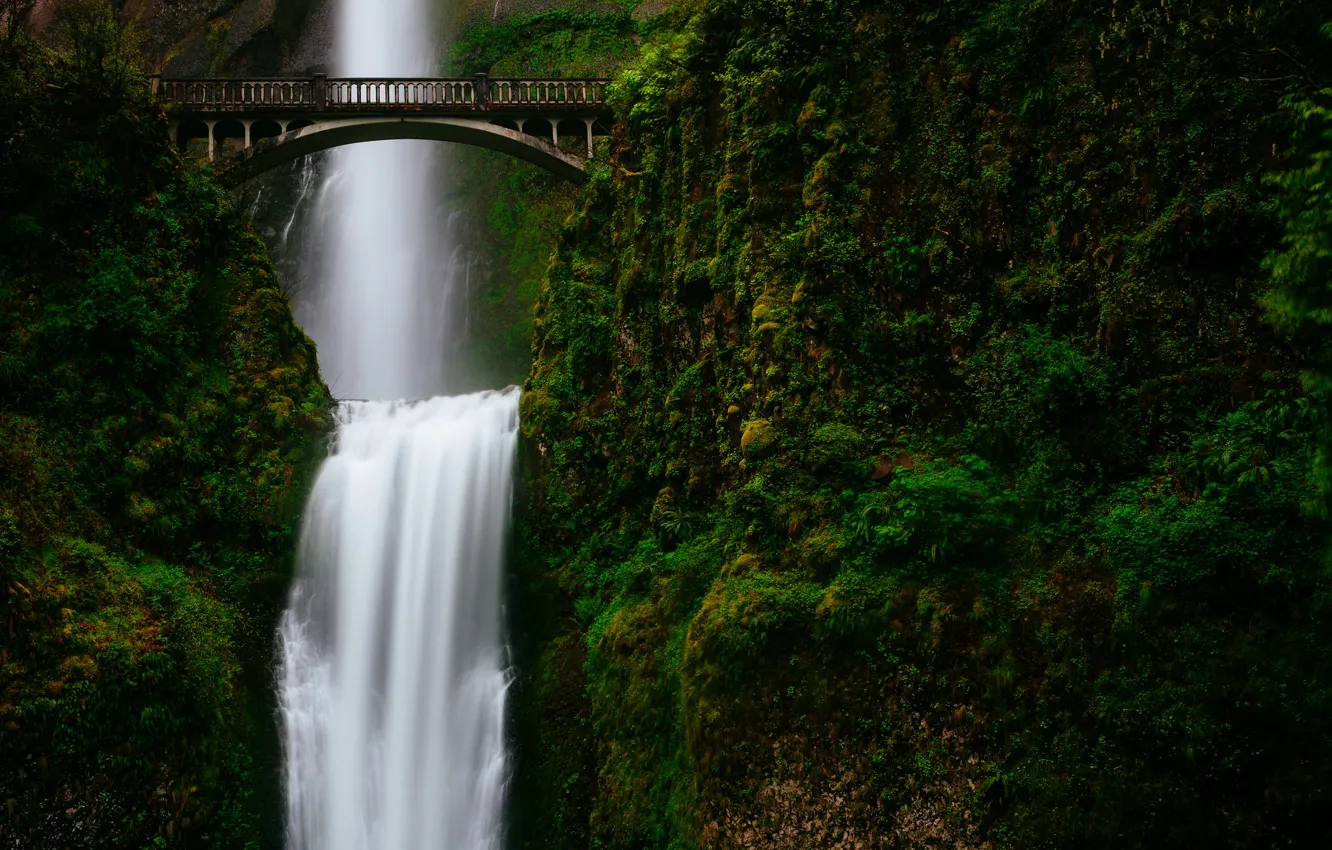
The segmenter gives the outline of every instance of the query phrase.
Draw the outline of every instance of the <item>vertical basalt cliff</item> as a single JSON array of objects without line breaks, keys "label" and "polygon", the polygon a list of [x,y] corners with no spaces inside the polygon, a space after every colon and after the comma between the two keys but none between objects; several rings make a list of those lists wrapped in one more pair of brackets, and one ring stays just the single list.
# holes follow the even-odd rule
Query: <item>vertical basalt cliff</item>
[{"label": "vertical basalt cliff", "polygon": [[1276,331],[1263,304],[1283,304],[1264,265],[1296,213],[1269,179],[1309,154],[1290,142],[1310,116],[1287,98],[1327,98],[1332,59],[1319,3],[907,2],[695,0],[670,9],[619,83],[613,146],[562,234],[538,298],[534,364],[522,403],[529,495],[520,523],[518,632],[527,675],[519,684],[514,839],[522,847],[1316,847],[1332,792],[1326,508],[1314,469],[1326,435],[1325,399],[1300,380],[1324,346],[1306,327]]},{"label": "vertical basalt cliff", "polygon": [[[57,54],[20,39],[0,46],[0,322],[0,584],[6,621],[0,632],[0,847],[256,846],[275,825],[277,769],[270,668],[274,629],[291,564],[294,519],[332,404],[317,371],[314,347],[296,325],[261,244],[206,175],[167,147],[166,116],[147,100],[146,82],[112,39],[71,55]],[[89,33],[114,36],[117,28],[103,16]]]},{"label": "vertical basalt cliff", "polygon": [[[175,76],[243,75],[272,76],[287,73],[306,73],[326,66],[331,55],[333,0],[125,0],[112,4],[119,18],[137,29],[142,58],[154,71]],[[29,33],[41,38],[50,38],[64,10],[86,1],[78,0],[10,0],[15,7],[25,9]]]}]

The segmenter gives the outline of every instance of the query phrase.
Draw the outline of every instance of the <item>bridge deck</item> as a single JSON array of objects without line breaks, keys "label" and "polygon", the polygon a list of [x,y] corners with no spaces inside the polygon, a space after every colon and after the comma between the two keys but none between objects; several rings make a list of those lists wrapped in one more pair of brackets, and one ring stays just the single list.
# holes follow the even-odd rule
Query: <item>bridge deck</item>
[{"label": "bridge deck", "polygon": [[570,116],[606,112],[607,79],[500,79],[479,75],[475,78],[387,79],[334,78],[318,75],[306,78],[236,79],[153,79],[153,92],[160,100],[190,114],[282,114],[286,115],[417,114],[458,116],[486,114],[551,112]]}]

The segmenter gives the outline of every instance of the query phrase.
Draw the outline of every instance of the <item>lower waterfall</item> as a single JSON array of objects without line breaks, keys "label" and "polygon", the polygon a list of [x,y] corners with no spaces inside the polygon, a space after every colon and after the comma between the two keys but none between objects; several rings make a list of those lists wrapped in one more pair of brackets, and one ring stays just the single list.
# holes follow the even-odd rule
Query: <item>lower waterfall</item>
[{"label": "lower waterfall", "polygon": [[504,698],[509,679],[502,630],[502,562],[510,513],[518,418],[518,390],[406,402],[343,402],[332,452],[319,473],[304,517],[297,579],[280,630],[282,653],[279,687],[285,734],[289,850],[494,850],[499,847],[505,781]]}]

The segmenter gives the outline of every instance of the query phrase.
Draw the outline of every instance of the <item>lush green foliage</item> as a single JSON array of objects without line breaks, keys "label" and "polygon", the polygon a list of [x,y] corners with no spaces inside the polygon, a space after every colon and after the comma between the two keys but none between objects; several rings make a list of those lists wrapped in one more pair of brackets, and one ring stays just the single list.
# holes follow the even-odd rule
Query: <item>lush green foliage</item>
[{"label": "lush green foliage", "polygon": [[267,692],[272,628],[291,554],[293,503],[328,419],[329,396],[318,376],[313,346],[295,325],[260,244],[207,176],[186,165],[167,145],[166,116],[149,103],[144,77],[117,52],[127,43],[113,19],[95,19],[61,55],[19,39],[0,55],[0,315],[0,586],[5,594],[7,627],[0,640],[0,841],[42,847],[250,846],[260,835],[255,796],[268,790],[257,765],[273,768],[270,707],[250,681]]},{"label": "lush green foliage", "polygon": [[492,151],[460,147],[453,151],[449,165],[454,204],[463,211],[462,226],[469,267],[466,283],[472,290],[467,303],[467,334],[459,353],[463,363],[455,369],[462,390],[479,390],[521,383],[531,364],[532,316],[540,279],[545,270],[556,235],[573,208],[578,188],[535,166]]},{"label": "lush green foliage", "polygon": [[[1325,98],[1332,62],[1317,3],[1121,3],[703,0],[676,8],[617,86],[618,125],[610,156],[562,236],[538,300],[534,365],[523,401],[530,497],[520,550],[533,678],[520,695],[519,836],[526,847],[1295,847],[1321,842],[1332,791],[1332,622],[1327,615],[1327,531],[1312,461],[1326,439],[1326,401],[1299,380],[1326,343],[1327,238]],[[1268,304],[1306,337],[1292,341],[1264,321],[1271,252]],[[1301,123],[1306,151],[1288,163],[1282,152]]]},{"label": "lush green foliage", "polygon": [[623,2],[619,11],[578,11],[558,9],[531,15],[519,15],[501,20],[475,22],[463,30],[451,45],[449,63],[452,73],[466,76],[486,72],[492,76],[515,76],[539,78],[570,77],[606,75],[636,53],[635,35],[651,28],[634,20],[630,12],[637,2]]},{"label": "lush green foliage", "polygon": [[[1332,323],[1332,106],[1332,88],[1312,93],[1299,93],[1289,97],[1285,106],[1295,114],[1298,166],[1276,176],[1273,183],[1282,191],[1278,211],[1286,227],[1282,247],[1269,260],[1274,286],[1266,301],[1277,324],[1293,333],[1310,367],[1305,382],[1312,395],[1325,407],[1332,389],[1332,352],[1328,348],[1328,328]],[[1319,509],[1326,511],[1328,494],[1332,489],[1332,460],[1323,449],[1318,458]],[[1332,434],[1324,433],[1323,446],[1332,445]],[[1332,23],[1323,29],[1332,38]]]},{"label": "lush green foliage", "polygon": [[[484,389],[522,382],[531,362],[532,315],[539,286],[558,232],[573,209],[578,189],[537,167],[496,152],[460,146],[451,152],[449,188],[453,204],[464,211],[465,240],[471,266],[469,280],[475,294],[470,298],[464,368],[455,370],[466,379],[465,389]],[[464,30],[453,45],[450,73],[464,75],[480,71],[496,76],[564,77],[606,75],[636,53],[635,35],[651,30],[650,24],[635,22],[627,12],[576,12],[558,11],[476,24]],[[581,145],[582,137],[571,137],[568,143]]]}]

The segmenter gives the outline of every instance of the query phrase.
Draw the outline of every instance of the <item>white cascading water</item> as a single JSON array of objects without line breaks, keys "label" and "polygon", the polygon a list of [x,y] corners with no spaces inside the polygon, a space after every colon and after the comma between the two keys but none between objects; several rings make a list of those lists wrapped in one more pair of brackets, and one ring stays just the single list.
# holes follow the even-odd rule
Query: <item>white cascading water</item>
[{"label": "white cascading water", "polygon": [[[333,151],[308,242],[319,249],[303,260],[298,315],[318,344],[322,372],[338,397],[418,401],[343,401],[331,453],[318,474],[303,520],[297,578],[280,629],[282,659],[278,682],[286,760],[288,850],[497,850],[501,844],[503,799],[507,773],[503,723],[508,680],[501,620],[502,563],[510,511],[518,416],[518,390],[422,399],[444,391],[450,280],[449,216],[439,206],[439,150],[429,142],[402,141],[357,145]],[[349,76],[430,76],[437,72],[429,0],[341,0],[339,73]]]},{"label": "white cascading water", "polygon": [[[441,203],[444,147],[428,141],[399,140],[338,147],[329,155],[328,174],[313,209],[313,228],[302,263],[318,280],[306,286],[297,304],[298,318],[319,344],[321,370],[337,398],[421,398],[445,391],[445,333],[449,326],[447,281],[451,231]],[[438,75],[437,17],[431,0],[340,0],[337,74],[349,77],[392,78],[430,77]]]},{"label": "white cascading water", "polygon": [[500,622],[501,562],[510,509],[512,469],[517,429],[517,390],[408,402],[348,402],[342,407],[334,452],[320,471],[305,517],[300,556],[302,572],[281,627],[284,660],[280,690],[287,737],[288,843],[292,850],[489,850],[499,847],[506,772],[503,721],[507,677]]}]

